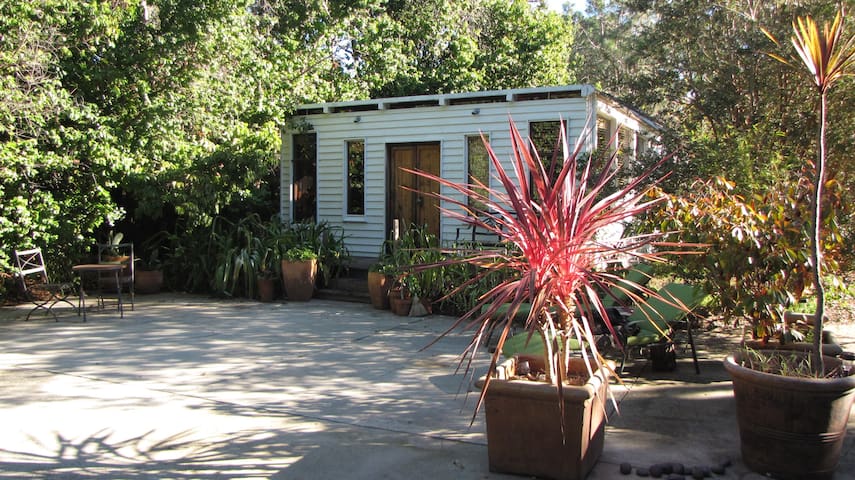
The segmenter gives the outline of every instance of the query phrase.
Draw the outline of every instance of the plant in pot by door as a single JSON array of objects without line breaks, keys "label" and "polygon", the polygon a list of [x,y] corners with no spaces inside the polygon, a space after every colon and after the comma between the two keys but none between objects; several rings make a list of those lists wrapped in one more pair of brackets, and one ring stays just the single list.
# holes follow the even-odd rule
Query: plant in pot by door
[{"label": "plant in pot by door", "polygon": [[372,306],[377,309],[390,309],[389,291],[394,281],[394,274],[396,270],[394,266],[380,261],[370,266],[368,272],[368,283],[369,295]]},{"label": "plant in pot by door", "polygon": [[[840,376],[839,359],[822,356],[820,333],[815,335],[811,350],[808,354],[772,352],[738,352],[725,360],[725,367],[732,377],[738,415],[743,461],[753,470],[780,478],[832,478],[839,460],[855,390],[855,376]],[[826,157],[825,133],[828,91],[836,80],[851,74],[855,61],[855,36],[843,37],[843,13],[841,9],[834,21],[821,29],[812,18],[798,18],[793,24],[795,34],[791,40],[800,61],[806,66],[819,95],[819,134],[809,226],[813,282],[817,302],[813,325],[816,332],[823,332],[824,310],[824,290],[822,281],[821,226]],[[794,371],[808,371],[809,375],[787,375]],[[773,54],[775,59],[791,63],[782,57]]]},{"label": "plant in pot by door", "polygon": [[369,295],[372,306],[377,309],[390,309],[390,301],[389,292],[395,282],[395,275],[399,272],[394,261],[394,248],[395,244],[391,239],[384,242],[377,262],[370,265],[368,272],[368,283]]},{"label": "plant in pot by door", "polygon": [[388,293],[390,308],[393,314],[401,316],[409,316],[412,307],[413,299],[407,280],[407,276],[403,275],[398,277],[393,280],[393,284]]},{"label": "plant in pot by door", "polygon": [[[463,263],[475,266],[478,272],[457,288],[461,290],[496,271],[510,272],[454,324],[475,332],[464,354],[473,359],[491,334],[499,339],[488,370],[480,382],[481,391],[476,412],[483,403],[486,413],[488,451],[490,470],[555,479],[579,479],[585,477],[600,456],[604,444],[606,388],[614,367],[599,354],[593,334],[595,316],[609,318],[597,292],[612,287],[625,291],[636,302],[642,294],[657,295],[649,289],[598,268],[602,261],[621,252],[649,262],[664,261],[665,251],[648,248],[656,244],[657,235],[638,234],[623,238],[619,247],[596,241],[597,231],[613,223],[629,221],[660,200],[649,196],[645,183],[652,170],[611,190],[617,170],[614,156],[601,163],[603,173],[593,172],[595,160],[584,161],[577,159],[581,145],[571,154],[554,154],[552,162],[544,166],[510,121],[513,175],[509,174],[485,140],[497,188],[481,184],[458,184],[425,172],[405,170],[440,183],[456,195],[432,194],[449,207],[442,214],[494,235],[501,241],[497,247],[463,251],[435,263],[416,266],[415,271]],[[531,308],[524,327],[532,342],[542,342],[539,356],[515,357],[498,365],[515,316],[524,304]],[[566,145],[566,132],[559,131],[560,146]],[[475,204],[485,205],[481,211],[473,210]]]},{"label": "plant in pot by door", "polygon": [[281,260],[281,267],[283,283],[283,288],[289,300],[296,301],[307,301],[311,299],[314,293],[317,270],[317,262],[318,256],[316,252],[310,248],[302,246],[294,246],[285,250]]}]

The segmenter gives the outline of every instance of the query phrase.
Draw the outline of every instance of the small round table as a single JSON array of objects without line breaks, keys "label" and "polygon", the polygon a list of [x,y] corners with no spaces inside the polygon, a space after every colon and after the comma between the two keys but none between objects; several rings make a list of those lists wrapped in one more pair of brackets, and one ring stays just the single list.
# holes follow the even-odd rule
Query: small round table
[{"label": "small round table", "polygon": [[119,278],[120,273],[126,266],[120,263],[99,263],[97,264],[82,264],[73,266],[71,270],[80,276],[80,282],[79,293],[80,295],[79,310],[83,312],[83,320],[86,321],[86,317],[85,294],[83,284],[83,275],[86,273],[113,273],[116,282],[118,310],[122,319],[123,316],[122,287]]}]

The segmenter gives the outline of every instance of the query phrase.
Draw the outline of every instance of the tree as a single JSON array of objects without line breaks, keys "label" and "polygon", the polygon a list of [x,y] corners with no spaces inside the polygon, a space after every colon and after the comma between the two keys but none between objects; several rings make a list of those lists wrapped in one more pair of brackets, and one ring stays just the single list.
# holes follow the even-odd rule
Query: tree
[{"label": "tree", "polygon": [[[814,317],[814,327],[817,333],[823,331],[825,293],[822,278],[822,263],[824,238],[821,234],[823,193],[826,181],[827,146],[826,139],[828,104],[828,95],[832,86],[846,76],[855,75],[855,35],[844,36],[843,11],[842,6],[832,23],[827,24],[821,29],[812,17],[800,17],[792,23],[794,32],[792,43],[800,59],[807,71],[819,97],[818,115],[819,119],[816,160],[812,194],[810,204],[810,246],[817,300],[816,311]],[[824,373],[821,334],[815,334],[813,352],[815,363],[820,374]],[[775,55],[783,63],[790,64],[785,58]],[[777,44],[775,37],[766,33]]]},{"label": "tree", "polygon": [[[121,164],[119,152],[113,146],[114,132],[103,124],[99,109],[66,87],[64,63],[74,52],[108,40],[115,25],[115,18],[106,14],[101,4],[86,4],[65,0],[42,0],[37,2],[5,2],[0,5],[0,74],[0,193],[3,199],[0,208],[0,236],[4,245],[21,248],[36,245],[43,246],[51,259],[58,251],[67,255],[77,251],[76,239],[104,221],[118,218],[123,212],[109,200],[109,185],[102,182],[101,177]],[[0,251],[0,268],[8,269],[10,251]],[[101,22],[91,22],[92,18],[101,16]],[[79,28],[71,28],[74,21]]]}]

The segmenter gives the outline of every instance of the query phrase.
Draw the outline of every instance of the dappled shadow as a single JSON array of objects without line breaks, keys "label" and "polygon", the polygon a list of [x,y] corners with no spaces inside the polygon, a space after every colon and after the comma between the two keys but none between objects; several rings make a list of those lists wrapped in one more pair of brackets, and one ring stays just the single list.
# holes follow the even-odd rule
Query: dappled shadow
[{"label": "dappled shadow", "polygon": [[[202,468],[211,455],[230,464],[229,450],[261,449],[263,456],[289,449],[284,441],[274,449],[254,443],[254,435],[280,436],[295,424],[304,438],[306,425],[367,431],[473,446],[484,456],[483,426],[469,427],[471,412],[455,388],[465,379],[453,373],[465,339],[453,337],[424,352],[420,350],[452,321],[443,317],[403,318],[365,306],[314,301],[304,305],[275,304],[142,305],[125,319],[98,317],[84,323],[17,323],[4,325],[0,354],[0,422],[17,434],[0,441],[0,469],[9,472],[45,472],[82,477],[102,475],[135,478],[130,472],[140,470],[156,477],[163,472]],[[240,433],[223,445],[208,442],[207,431],[215,438],[236,427]],[[260,428],[257,423],[268,423],[279,418],[283,424]],[[262,468],[260,476],[267,478],[279,470]],[[304,451],[321,440],[305,440]],[[36,422],[5,420],[35,418]],[[194,451],[177,454],[192,446]]]},{"label": "dappled shadow", "polygon": [[[198,478],[202,476],[233,478],[366,478],[370,471],[390,472],[389,478],[408,478],[409,465],[433,464],[445,478],[459,478],[465,469],[470,478],[494,478],[487,472],[484,427],[481,417],[470,427],[475,399],[469,394],[469,377],[454,373],[468,337],[455,333],[429,349],[421,349],[454,321],[440,316],[417,318],[398,317],[366,305],[314,300],[305,304],[209,301],[163,302],[144,297],[124,319],[107,315],[91,316],[89,322],[5,322],[0,325],[0,423],[5,427],[0,443],[0,478],[46,477],[79,478]],[[670,461],[672,450],[701,463],[716,455],[739,456],[731,385],[718,358],[701,353],[701,375],[696,375],[690,358],[682,355],[674,372],[653,372],[643,359],[630,365],[623,384],[612,388],[620,403],[620,415],[610,415],[603,465],[624,459]],[[854,453],[850,434],[843,465],[851,465]],[[474,373],[482,372],[488,358],[485,350]]]}]

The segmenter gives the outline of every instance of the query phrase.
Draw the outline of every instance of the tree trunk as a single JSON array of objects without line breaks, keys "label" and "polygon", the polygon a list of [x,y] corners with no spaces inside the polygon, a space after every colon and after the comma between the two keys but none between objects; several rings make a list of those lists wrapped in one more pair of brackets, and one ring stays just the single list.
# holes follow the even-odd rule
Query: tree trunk
[{"label": "tree trunk", "polygon": [[814,268],[814,278],[817,301],[814,323],[814,346],[813,350],[814,362],[818,372],[824,372],[824,363],[821,347],[824,312],[824,288],[822,283],[821,272],[822,253],[821,248],[822,241],[821,236],[821,230],[822,212],[821,201],[825,178],[826,148],[825,136],[827,108],[827,95],[825,91],[821,91],[820,98],[820,123],[817,160],[812,208],[811,260]]}]

